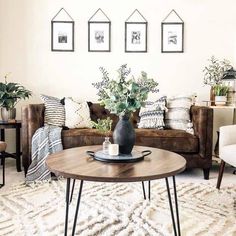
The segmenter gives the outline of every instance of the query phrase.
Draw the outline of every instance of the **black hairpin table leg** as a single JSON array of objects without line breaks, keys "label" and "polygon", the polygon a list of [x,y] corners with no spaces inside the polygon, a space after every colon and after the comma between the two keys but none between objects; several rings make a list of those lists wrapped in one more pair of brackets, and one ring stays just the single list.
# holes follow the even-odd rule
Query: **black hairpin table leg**
[{"label": "black hairpin table leg", "polygon": [[170,189],[169,185],[168,178],[165,178],[166,182],[167,191],[168,195],[169,203],[171,214],[173,227],[174,231],[174,235],[176,236],[178,236],[176,235],[181,236],[180,225],[179,216],[178,205],[177,194],[176,187],[175,178],[173,175],[173,186],[175,202],[176,211],[177,225],[178,230],[178,234],[177,235],[176,224],[174,214],[172,203],[171,195],[170,193]]},{"label": "black hairpin table leg", "polygon": [[68,178],[67,177],[66,192],[66,207],[65,220],[65,224],[64,235],[67,236],[68,222],[69,209],[70,199],[70,180],[72,179]]},{"label": "black hairpin table leg", "polygon": [[151,196],[151,181],[149,179],[148,184],[148,196],[150,202]]},{"label": "black hairpin table leg", "polygon": [[72,236],[75,234],[77,219],[79,208],[82,191],[83,185],[83,180],[81,180],[80,185],[80,187],[78,195],[77,204],[75,212],[74,221],[72,232]]},{"label": "black hairpin table leg", "polygon": [[70,199],[70,204],[72,201],[73,195],[75,183],[76,180],[74,178],[73,181],[71,192]]},{"label": "black hairpin table leg", "polygon": [[144,199],[146,200],[146,195],[145,190],[144,181],[142,181],[142,186]]}]

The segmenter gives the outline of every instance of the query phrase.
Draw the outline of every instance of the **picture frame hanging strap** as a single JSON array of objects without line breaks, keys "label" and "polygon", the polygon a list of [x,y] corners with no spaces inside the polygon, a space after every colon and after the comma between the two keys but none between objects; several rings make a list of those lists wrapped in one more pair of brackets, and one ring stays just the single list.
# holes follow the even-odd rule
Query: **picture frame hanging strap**
[{"label": "picture frame hanging strap", "polygon": [[57,16],[62,12],[60,11],[64,11],[69,17],[73,22],[74,20],[68,12],[63,8],[61,8],[52,19],[51,21],[53,22]]},{"label": "picture frame hanging strap", "polygon": [[164,19],[162,22],[165,22],[169,16],[173,13],[179,18],[182,23],[184,23],[183,19],[181,18],[177,12],[173,9],[169,12],[169,13]]},{"label": "picture frame hanging strap", "polygon": [[128,22],[129,20],[134,14],[136,12],[143,18],[144,22],[147,22],[146,18],[142,15],[138,9],[135,9],[132,13],[126,20],[125,22]]},{"label": "picture frame hanging strap", "polygon": [[111,22],[109,18],[100,7],[89,19],[88,22],[91,22],[93,17],[100,11],[101,11],[103,15],[107,18],[108,21],[103,21],[106,22]]}]

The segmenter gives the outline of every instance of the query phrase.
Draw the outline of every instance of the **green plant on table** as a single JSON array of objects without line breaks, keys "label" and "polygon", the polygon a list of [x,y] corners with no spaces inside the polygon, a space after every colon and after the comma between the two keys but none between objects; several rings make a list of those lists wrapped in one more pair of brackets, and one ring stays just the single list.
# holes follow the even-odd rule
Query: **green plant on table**
[{"label": "green plant on table", "polygon": [[110,118],[110,117],[105,118],[107,119],[98,119],[97,122],[91,121],[93,127],[95,127],[98,131],[106,136],[108,136],[109,132],[111,131],[112,123],[113,122]]},{"label": "green plant on table", "polygon": [[213,88],[215,96],[227,96],[228,90],[229,92],[229,87],[225,85],[221,84],[217,84],[213,86]]},{"label": "green plant on table", "polygon": [[16,105],[19,100],[28,98],[32,95],[31,91],[28,90],[23,86],[17,83],[9,82],[7,82],[7,78],[9,74],[8,74],[4,76],[5,82],[0,82],[0,106],[5,108],[8,110],[15,107]]},{"label": "green plant on table", "polygon": [[146,72],[142,72],[139,78],[135,79],[134,76],[130,76],[131,70],[127,68],[126,64],[121,65],[117,72],[118,72],[118,77],[113,79],[110,78],[108,73],[102,66],[100,69],[103,75],[101,82],[93,83],[93,86],[98,89],[98,94],[100,103],[107,109],[112,113],[121,116],[125,115],[129,115],[134,112],[142,106],[144,105],[148,97],[148,92],[156,92],[158,91],[157,87],[158,83],[151,78],[148,78]]}]

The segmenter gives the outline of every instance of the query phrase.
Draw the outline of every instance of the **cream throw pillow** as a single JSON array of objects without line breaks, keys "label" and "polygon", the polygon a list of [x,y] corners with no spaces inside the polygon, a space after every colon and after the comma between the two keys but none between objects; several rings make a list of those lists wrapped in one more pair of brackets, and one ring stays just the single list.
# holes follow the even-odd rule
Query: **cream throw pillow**
[{"label": "cream throw pillow", "polygon": [[74,98],[65,98],[65,111],[66,115],[65,124],[68,128],[91,128],[91,122],[89,106],[88,106],[87,102],[81,102],[81,100]]}]

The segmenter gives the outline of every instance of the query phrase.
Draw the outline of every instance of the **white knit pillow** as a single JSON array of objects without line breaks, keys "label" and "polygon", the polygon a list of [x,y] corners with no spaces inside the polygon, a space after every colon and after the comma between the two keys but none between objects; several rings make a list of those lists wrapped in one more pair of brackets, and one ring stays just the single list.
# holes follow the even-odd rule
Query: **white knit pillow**
[{"label": "white knit pillow", "polygon": [[167,107],[168,111],[165,114],[165,123],[167,128],[176,129],[186,130],[188,128],[187,126],[190,120],[190,108],[192,104],[192,100],[193,96],[191,95],[178,95],[168,99],[167,103]]},{"label": "white knit pillow", "polygon": [[82,102],[78,99],[74,98],[65,98],[65,111],[66,115],[65,124],[68,128],[91,128],[91,122],[89,106],[88,106],[87,102]]}]

